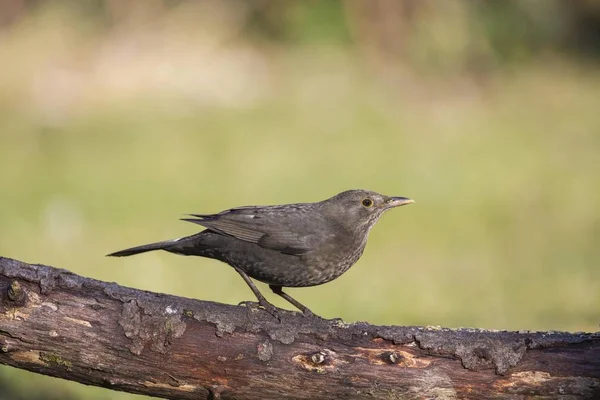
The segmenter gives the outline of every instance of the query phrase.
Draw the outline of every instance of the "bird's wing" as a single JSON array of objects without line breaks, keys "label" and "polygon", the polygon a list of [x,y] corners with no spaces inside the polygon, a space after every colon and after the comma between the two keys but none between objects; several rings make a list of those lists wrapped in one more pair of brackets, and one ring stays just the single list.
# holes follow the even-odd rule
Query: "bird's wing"
[{"label": "bird's wing", "polygon": [[307,253],[314,248],[316,236],[314,231],[311,231],[307,223],[306,216],[303,212],[290,212],[274,207],[242,207],[224,211],[218,214],[192,214],[193,218],[183,219],[183,220],[201,225],[216,232],[249,242],[255,243],[262,247],[279,251],[285,254],[300,255]]}]

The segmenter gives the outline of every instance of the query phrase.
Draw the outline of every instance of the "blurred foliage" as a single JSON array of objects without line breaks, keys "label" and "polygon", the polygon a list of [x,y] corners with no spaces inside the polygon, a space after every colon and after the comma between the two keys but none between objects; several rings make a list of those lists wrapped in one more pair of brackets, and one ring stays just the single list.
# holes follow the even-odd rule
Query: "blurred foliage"
[{"label": "blurred foliage", "polygon": [[[27,380],[22,378],[24,375],[21,373],[16,374],[8,370],[4,367],[0,376],[0,398],[3,400],[74,400],[80,398],[67,388],[59,388],[57,385],[56,389],[49,391],[47,387],[42,386],[32,385]],[[46,378],[49,380],[52,378]]]},{"label": "blurred foliage", "polygon": [[[340,279],[320,287],[291,290],[293,296],[324,316],[386,324],[465,326],[502,329],[598,330],[600,319],[600,171],[597,164],[600,151],[600,73],[598,65],[600,7],[593,1],[532,0],[471,2],[414,0],[300,1],[20,1],[3,1],[0,16],[0,255],[67,268],[80,274],[148,290],[231,303],[251,299],[252,293],[230,268],[215,261],[158,253],[116,260],[102,255],[132,245],[190,234],[197,228],[176,220],[185,212],[214,212],[237,205],[318,201],[345,189],[358,187],[415,198],[418,203],[387,214],[373,231],[366,251],[359,263]],[[4,367],[0,371],[0,395],[33,399],[43,390],[60,398],[123,399],[134,396],[73,384]],[[277,305],[288,306],[267,294]]]}]

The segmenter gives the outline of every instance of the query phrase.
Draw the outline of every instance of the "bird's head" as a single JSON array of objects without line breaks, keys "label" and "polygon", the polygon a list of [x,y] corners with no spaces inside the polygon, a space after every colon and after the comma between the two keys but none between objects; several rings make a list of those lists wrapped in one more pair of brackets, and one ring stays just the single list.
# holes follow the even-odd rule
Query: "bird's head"
[{"label": "bird's head", "polygon": [[333,197],[322,202],[327,214],[331,217],[338,219],[341,224],[351,226],[355,228],[363,227],[366,234],[383,213],[387,210],[414,202],[413,200],[405,197],[394,197],[386,196],[372,191],[356,189],[358,190],[350,190],[340,193]]}]

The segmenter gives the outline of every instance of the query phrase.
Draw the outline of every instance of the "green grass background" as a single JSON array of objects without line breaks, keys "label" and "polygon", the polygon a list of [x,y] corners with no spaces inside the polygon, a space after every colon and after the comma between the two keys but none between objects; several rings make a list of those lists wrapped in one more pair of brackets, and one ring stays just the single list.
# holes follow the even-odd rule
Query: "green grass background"
[{"label": "green grass background", "polygon": [[[362,188],[414,198],[417,203],[386,214],[372,231],[367,249],[359,262],[338,280],[316,288],[290,289],[289,293],[323,317],[378,324],[464,326],[498,329],[597,331],[600,323],[600,72],[592,65],[549,57],[487,76],[484,86],[462,77],[406,75],[393,84],[368,72],[359,55],[343,47],[316,45],[277,49],[239,45],[231,59],[221,51],[202,53],[208,58],[186,58],[193,45],[178,52],[164,43],[144,47],[152,58],[161,48],[168,56],[167,72],[147,72],[155,66],[133,57],[122,62],[100,57],[103,48],[123,38],[80,37],[81,26],[62,28],[65,14],[48,12],[32,17],[29,26],[15,28],[0,49],[5,71],[0,81],[0,256],[65,268],[82,275],[141,289],[233,304],[252,299],[252,293],[232,269],[218,261],[156,253],[121,259],[105,258],[104,254],[134,245],[195,233],[198,227],[177,220],[186,212],[209,213],[240,205],[318,201],[349,188]],[[90,399],[125,399],[129,396],[2,367],[0,377],[24,390],[59,391]],[[206,83],[186,91],[187,77],[205,76]],[[265,285],[258,284],[272,302],[287,308],[286,304],[271,295]],[[167,28],[162,37],[180,38]],[[110,68],[119,73],[111,81]]]}]

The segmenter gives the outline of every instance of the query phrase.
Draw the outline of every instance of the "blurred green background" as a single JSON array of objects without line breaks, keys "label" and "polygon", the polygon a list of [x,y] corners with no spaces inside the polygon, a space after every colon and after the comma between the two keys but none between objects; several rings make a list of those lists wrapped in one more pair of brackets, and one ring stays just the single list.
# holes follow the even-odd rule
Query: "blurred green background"
[{"label": "blurred green background", "polygon": [[[418,203],[387,214],[373,230],[364,256],[347,274],[324,286],[288,291],[323,317],[382,324],[464,326],[500,329],[597,331],[600,320],[600,5],[594,1],[523,0],[499,2],[379,0],[333,1],[219,1],[99,0],[45,1],[4,0],[0,5],[0,255],[65,268],[79,274],[142,289],[234,304],[254,297],[233,269],[216,261],[158,253],[113,260],[103,255],[125,247],[195,233],[198,227],[178,221],[184,212],[209,213],[240,205],[319,201],[348,188],[362,188],[414,198]],[[51,398],[127,399],[135,397],[1,367],[0,392],[8,399]],[[275,305],[288,306],[259,284]]]}]

